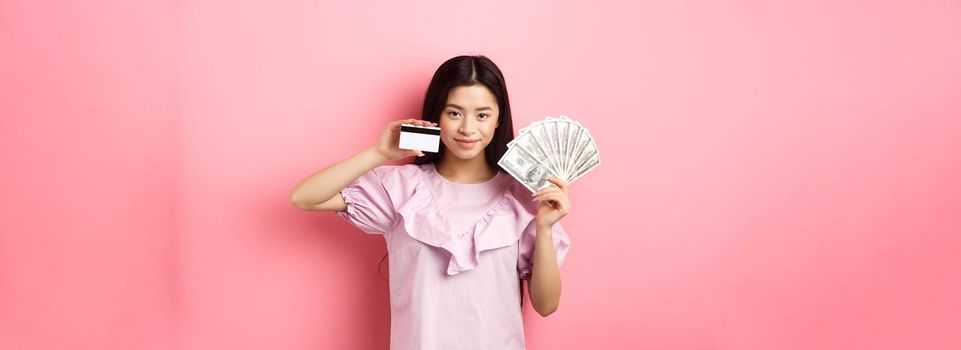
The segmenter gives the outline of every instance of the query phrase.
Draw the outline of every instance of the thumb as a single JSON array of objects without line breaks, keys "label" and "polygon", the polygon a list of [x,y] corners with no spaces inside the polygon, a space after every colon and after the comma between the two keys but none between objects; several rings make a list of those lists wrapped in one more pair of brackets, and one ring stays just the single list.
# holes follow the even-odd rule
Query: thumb
[{"label": "thumb", "polygon": [[404,156],[407,157],[414,156],[419,157],[424,156],[424,153],[418,150],[411,150],[405,149],[404,152]]}]

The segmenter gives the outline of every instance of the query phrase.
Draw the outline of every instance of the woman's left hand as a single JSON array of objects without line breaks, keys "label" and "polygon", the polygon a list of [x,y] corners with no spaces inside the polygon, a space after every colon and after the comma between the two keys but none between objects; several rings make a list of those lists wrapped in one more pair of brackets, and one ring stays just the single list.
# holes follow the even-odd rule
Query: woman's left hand
[{"label": "woman's left hand", "polygon": [[552,176],[547,179],[557,187],[552,186],[542,189],[533,194],[533,199],[540,202],[537,214],[535,219],[538,227],[548,227],[553,225],[569,213],[571,206],[567,191],[568,187],[567,183],[560,179]]}]

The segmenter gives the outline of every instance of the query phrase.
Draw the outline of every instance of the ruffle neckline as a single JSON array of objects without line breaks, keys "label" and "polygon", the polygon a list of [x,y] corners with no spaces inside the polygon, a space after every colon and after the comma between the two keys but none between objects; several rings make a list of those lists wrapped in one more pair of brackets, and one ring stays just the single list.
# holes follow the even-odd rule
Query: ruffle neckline
[{"label": "ruffle neckline", "polygon": [[[398,204],[397,211],[408,235],[421,242],[447,251],[452,255],[446,271],[449,276],[477,268],[480,252],[508,246],[517,242],[528,223],[534,218],[534,214],[515,198],[516,182],[511,181],[493,205],[469,228],[463,232],[453,232],[453,225],[439,210],[436,198],[427,183],[427,176],[441,176],[435,169],[433,164],[407,166],[413,168],[410,175],[413,179],[413,192],[407,200]],[[497,177],[506,176],[501,171]]]}]

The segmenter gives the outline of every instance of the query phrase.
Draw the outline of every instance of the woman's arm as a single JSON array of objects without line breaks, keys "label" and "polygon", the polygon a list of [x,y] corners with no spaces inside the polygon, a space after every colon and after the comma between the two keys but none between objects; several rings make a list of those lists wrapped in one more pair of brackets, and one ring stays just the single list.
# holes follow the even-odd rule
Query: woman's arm
[{"label": "woman's arm", "polygon": [[546,317],[558,309],[561,290],[561,280],[554,249],[552,234],[552,226],[538,226],[536,230],[535,248],[533,256],[531,277],[529,283],[529,294],[533,307],[540,315]]},{"label": "woman's arm", "polygon": [[558,308],[561,291],[561,282],[553,240],[553,225],[570,212],[571,204],[568,194],[568,185],[564,180],[551,176],[548,180],[555,185],[538,191],[533,194],[534,200],[540,202],[535,220],[536,226],[536,234],[531,273],[529,284],[529,293],[534,308],[541,315],[546,317],[552,313]]},{"label": "woman's arm", "polygon": [[370,147],[350,157],[321,170],[309,176],[296,185],[291,192],[291,201],[297,207],[303,210],[318,210],[341,211],[346,210],[346,205],[340,193],[341,189],[365,173],[387,162],[388,158],[377,152],[374,147]]},{"label": "woman's arm", "polygon": [[343,188],[365,173],[390,161],[416,155],[420,156],[424,154],[419,151],[399,149],[398,142],[401,123],[407,123],[426,126],[433,125],[429,122],[415,119],[406,119],[391,122],[381,136],[377,144],[366,149],[348,158],[327,167],[309,176],[297,184],[291,191],[291,202],[297,207],[303,210],[318,210],[341,211],[346,210],[346,205],[340,193]]}]

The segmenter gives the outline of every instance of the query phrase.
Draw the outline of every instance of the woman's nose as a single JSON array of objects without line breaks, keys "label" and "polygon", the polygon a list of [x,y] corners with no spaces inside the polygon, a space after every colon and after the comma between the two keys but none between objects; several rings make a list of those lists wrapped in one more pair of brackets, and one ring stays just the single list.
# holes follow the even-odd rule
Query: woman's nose
[{"label": "woman's nose", "polygon": [[461,125],[459,132],[466,135],[470,135],[474,133],[474,129],[473,124],[469,119],[464,121]]}]

